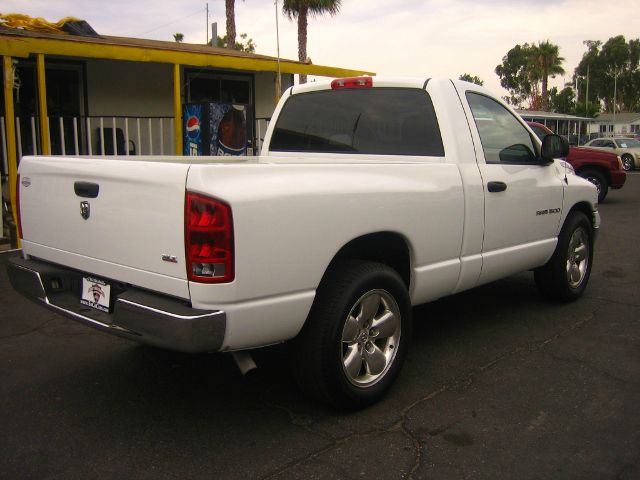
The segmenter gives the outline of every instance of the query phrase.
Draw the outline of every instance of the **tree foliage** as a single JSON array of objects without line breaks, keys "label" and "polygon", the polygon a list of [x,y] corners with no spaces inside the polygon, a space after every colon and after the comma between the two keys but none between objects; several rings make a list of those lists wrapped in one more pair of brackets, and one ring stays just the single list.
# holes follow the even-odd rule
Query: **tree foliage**
[{"label": "tree foliage", "polygon": [[575,112],[575,93],[573,88],[569,86],[565,86],[562,90],[558,91],[557,87],[554,87],[549,90],[549,106],[548,110],[559,113],[572,114]]},{"label": "tree foliage", "polygon": [[[234,46],[234,50],[240,51],[248,53],[255,53],[256,48],[257,46],[254,42],[252,38],[248,38],[248,36],[245,32],[239,35],[240,41],[236,40]],[[213,46],[217,46],[227,48],[228,42],[228,35],[222,36],[217,36],[217,43]],[[208,44],[211,46],[213,44],[212,39]]]},{"label": "tree foliage", "polygon": [[[640,39],[632,39],[627,42],[623,35],[611,37],[605,44],[599,41],[588,40],[584,42],[587,49],[574,72],[574,81],[578,80],[578,89],[579,101],[577,109],[583,113],[601,105],[605,111],[612,112],[614,107],[614,89],[616,94],[615,103],[616,111],[640,111]],[[589,90],[589,98],[587,98],[587,83]]]},{"label": "tree foliage", "polygon": [[496,66],[495,73],[499,76],[501,86],[509,92],[509,96],[503,98],[510,104],[519,107],[528,99],[532,96],[532,68],[531,55],[532,45],[526,43],[523,45],[517,45],[508,51],[502,60],[502,64]]},{"label": "tree foliage", "polygon": [[[283,5],[283,13],[291,20],[297,20],[298,26],[298,56],[300,62],[308,63],[307,48],[307,29],[309,16],[317,16],[327,14],[333,16],[337,14],[341,6],[341,0],[284,0]],[[306,83],[306,75],[300,73],[300,83]]]},{"label": "tree foliage", "polygon": [[459,80],[465,81],[476,84],[480,86],[484,86],[484,81],[479,78],[478,76],[469,74],[470,73],[465,73],[461,75],[460,74]]},{"label": "tree foliage", "polygon": [[173,34],[173,39],[174,37],[175,42],[181,43],[184,39],[184,34],[179,32]]},{"label": "tree foliage", "polygon": [[529,44],[517,45],[506,53],[500,65],[496,66],[495,72],[500,78],[501,86],[509,91],[509,96],[504,99],[512,105],[520,107],[528,100],[530,109],[547,109],[549,104],[548,78],[565,72],[562,66],[564,59],[559,54],[559,47],[547,41],[536,44]]}]

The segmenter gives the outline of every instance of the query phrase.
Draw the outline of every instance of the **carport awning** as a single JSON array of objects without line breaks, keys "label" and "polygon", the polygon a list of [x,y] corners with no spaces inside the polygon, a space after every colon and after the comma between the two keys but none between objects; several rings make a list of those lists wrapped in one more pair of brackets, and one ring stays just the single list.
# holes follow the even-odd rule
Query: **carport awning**
[{"label": "carport awning", "polygon": [[[0,28],[0,55],[25,58],[37,54],[82,58],[103,59],[159,63],[249,71],[278,71],[278,62],[277,58],[210,46],[132,38],[103,36],[98,38],[25,31],[5,28]],[[280,58],[280,69],[282,73],[338,77],[365,75],[374,75],[370,72],[327,66],[308,64]]]}]

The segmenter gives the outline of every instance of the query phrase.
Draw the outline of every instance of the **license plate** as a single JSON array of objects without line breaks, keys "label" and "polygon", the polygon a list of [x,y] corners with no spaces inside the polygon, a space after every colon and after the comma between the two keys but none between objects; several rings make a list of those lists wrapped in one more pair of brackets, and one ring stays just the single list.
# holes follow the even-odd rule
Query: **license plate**
[{"label": "license plate", "polygon": [[110,304],[111,286],[104,281],[90,277],[83,277],[82,284],[82,291],[80,303],[98,310],[109,313],[110,309]]}]

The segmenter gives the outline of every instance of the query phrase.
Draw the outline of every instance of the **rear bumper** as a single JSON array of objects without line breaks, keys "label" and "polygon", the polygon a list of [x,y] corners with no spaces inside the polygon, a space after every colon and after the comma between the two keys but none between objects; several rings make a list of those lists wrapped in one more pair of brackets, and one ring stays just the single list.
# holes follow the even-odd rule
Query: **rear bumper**
[{"label": "rear bumper", "polygon": [[617,170],[615,171],[611,171],[611,182],[610,187],[613,189],[620,189],[625,184],[626,178],[626,171]]},{"label": "rear bumper", "polygon": [[33,259],[11,258],[7,264],[8,276],[14,289],[29,299],[67,317],[102,331],[142,343],[184,352],[198,352],[217,351],[221,348],[225,334],[227,319],[226,312],[219,310],[200,310],[192,308],[186,301],[116,283],[112,285],[113,307],[111,313],[105,313],[83,305],[79,302],[82,277],[88,274]]}]

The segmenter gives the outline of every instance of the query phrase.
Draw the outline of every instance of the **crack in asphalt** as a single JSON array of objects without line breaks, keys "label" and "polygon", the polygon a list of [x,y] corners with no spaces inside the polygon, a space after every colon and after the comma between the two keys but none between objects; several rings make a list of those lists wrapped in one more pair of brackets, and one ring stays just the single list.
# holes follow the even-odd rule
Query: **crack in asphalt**
[{"label": "crack in asphalt", "polygon": [[313,430],[307,430],[315,433],[326,439],[331,439],[329,444],[308,454],[301,458],[292,461],[279,468],[279,469],[260,478],[263,480],[267,480],[275,478],[285,473],[295,467],[315,458],[316,458],[329,451],[347,443],[352,440],[358,438],[364,438],[382,435],[389,433],[394,428],[392,427],[388,429],[376,429],[364,432],[355,432],[344,437],[338,438],[332,437],[322,432],[317,432]]},{"label": "crack in asphalt", "polygon": [[43,329],[50,323],[56,319],[55,317],[51,317],[38,326],[31,329],[25,331],[7,335],[0,336],[0,340],[3,340],[15,338],[37,332]]},{"label": "crack in asphalt", "polygon": [[578,358],[570,357],[565,357],[551,353],[548,354],[554,359],[561,362],[578,364],[596,373],[602,377],[627,385],[640,386],[640,382],[636,382],[622,378],[608,372],[593,365],[589,362]]},{"label": "crack in asphalt", "polygon": [[604,298],[592,296],[587,296],[589,297],[584,297],[589,299],[596,300],[606,303],[638,308],[640,304],[625,302],[627,301],[622,301],[614,300],[610,298]]},{"label": "crack in asphalt", "polygon": [[399,478],[412,480],[422,465],[424,455],[423,450],[423,443],[411,430],[408,426],[408,416],[412,410],[448,391],[460,387],[465,389],[473,383],[473,379],[513,356],[524,353],[530,354],[541,350],[551,343],[571,332],[582,327],[595,318],[598,308],[588,316],[559,331],[547,339],[533,343],[522,345],[511,350],[476,368],[465,374],[453,379],[436,390],[423,397],[416,400],[401,410],[397,421],[387,428],[379,428],[363,432],[355,432],[343,437],[335,437],[312,428],[313,419],[308,415],[299,414],[282,405],[271,404],[272,407],[280,409],[288,414],[292,424],[300,427],[309,433],[327,440],[329,444],[293,461],[262,477],[262,480],[273,479],[308,461],[318,457],[329,451],[347,443],[353,439],[377,436],[399,431],[413,444],[414,454],[414,460],[410,471]]}]

